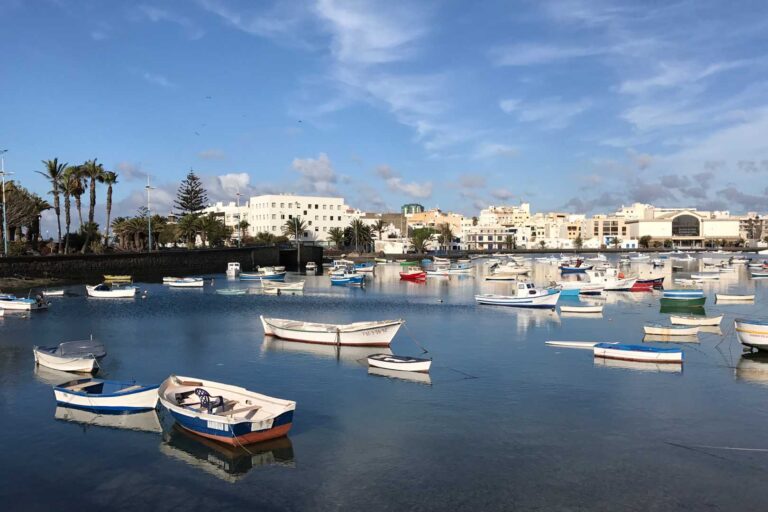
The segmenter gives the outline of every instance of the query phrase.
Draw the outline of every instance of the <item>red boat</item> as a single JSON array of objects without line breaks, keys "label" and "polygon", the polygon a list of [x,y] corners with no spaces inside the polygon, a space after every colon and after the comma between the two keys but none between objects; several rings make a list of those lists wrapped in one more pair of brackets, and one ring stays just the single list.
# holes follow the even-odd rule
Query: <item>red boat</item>
[{"label": "red boat", "polygon": [[653,288],[662,288],[663,286],[664,276],[650,279],[638,279],[636,282],[637,285],[649,285]]},{"label": "red boat", "polygon": [[426,280],[426,272],[421,269],[414,268],[406,271],[399,272],[401,280],[417,281]]},{"label": "red boat", "polygon": [[635,292],[643,292],[648,291],[648,292],[652,291],[654,287],[652,283],[648,282],[643,283],[637,280],[628,291]]}]

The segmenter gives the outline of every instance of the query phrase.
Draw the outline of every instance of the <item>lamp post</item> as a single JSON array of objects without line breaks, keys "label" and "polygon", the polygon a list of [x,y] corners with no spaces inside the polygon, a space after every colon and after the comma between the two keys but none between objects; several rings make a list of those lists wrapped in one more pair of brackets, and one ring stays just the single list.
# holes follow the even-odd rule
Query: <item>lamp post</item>
[{"label": "lamp post", "polygon": [[3,217],[3,234],[4,256],[7,257],[8,255],[8,246],[6,206],[5,187],[5,178],[6,174],[13,174],[11,173],[6,173],[4,169],[4,159],[3,155],[9,150],[4,149],[0,151],[0,174],[2,177],[2,195],[3,211],[2,209]]},{"label": "lamp post", "polygon": [[299,237],[298,220],[298,216],[294,217],[294,222],[297,245],[297,272],[300,272],[301,267],[300,264],[300,241]]},{"label": "lamp post", "polygon": [[152,237],[151,216],[150,195],[150,191],[154,189],[154,188],[150,186],[150,179],[148,175],[147,180],[147,184],[145,188],[147,192],[147,206],[148,228],[148,252],[151,253],[152,247]]}]

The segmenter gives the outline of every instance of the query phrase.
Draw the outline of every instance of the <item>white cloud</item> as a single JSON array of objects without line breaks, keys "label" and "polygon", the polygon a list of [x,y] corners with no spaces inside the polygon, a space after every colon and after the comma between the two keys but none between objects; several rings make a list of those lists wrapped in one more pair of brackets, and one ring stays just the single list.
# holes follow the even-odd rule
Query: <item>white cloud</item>
[{"label": "white cloud", "polygon": [[474,158],[481,159],[499,157],[513,157],[517,156],[519,152],[517,148],[508,144],[484,142],[478,145],[474,154]]},{"label": "white cloud", "polygon": [[498,66],[524,66],[550,63],[574,58],[589,57],[606,53],[606,48],[567,46],[561,46],[545,44],[521,43],[492,49],[490,53],[491,61]]},{"label": "white cloud", "polygon": [[376,174],[384,180],[390,190],[404,194],[414,198],[418,198],[422,199],[431,197],[433,186],[431,182],[426,182],[422,183],[412,182],[408,183],[403,181],[399,174],[386,165],[381,165],[376,170]]},{"label": "white cloud", "polygon": [[515,115],[522,122],[539,124],[542,128],[555,130],[564,128],[569,125],[573,118],[587,110],[592,105],[589,100],[584,99],[573,102],[564,101],[560,98],[554,97],[545,100],[525,103],[517,99],[507,99],[500,101],[499,106],[504,112]]},{"label": "white cloud", "polygon": [[142,78],[146,81],[152,84],[160,86],[164,88],[171,88],[176,86],[163,75],[147,72],[142,73]]},{"label": "white cloud", "polygon": [[142,170],[140,164],[125,161],[117,163],[115,167],[121,181],[146,181],[147,177],[147,173]]},{"label": "white cloud", "polygon": [[190,39],[199,39],[206,33],[189,18],[185,16],[155,6],[145,5],[139,5],[138,10],[141,15],[153,23],[165,22],[177,25],[184,29]]},{"label": "white cloud", "polygon": [[652,76],[644,79],[628,80],[621,83],[619,87],[619,92],[627,94],[644,94],[654,91],[655,89],[676,88],[693,83],[723,72],[746,66],[754,61],[748,60],[736,60],[738,61],[719,62],[703,66],[698,66],[688,63],[677,63],[663,62],[658,64],[658,72]]},{"label": "white cloud", "polygon": [[301,175],[300,186],[303,190],[314,193],[323,194],[334,195],[338,194],[336,187],[339,179],[337,174],[332,165],[331,161],[325,153],[320,153],[317,158],[307,158],[303,159],[295,158],[292,163],[293,169]]},{"label": "white cloud", "polygon": [[218,16],[226,23],[237,29],[252,35],[272,39],[291,46],[309,47],[307,33],[313,32],[307,23],[307,14],[310,9],[304,1],[298,0],[290,2],[279,2],[267,8],[263,2],[254,2],[245,8],[241,5],[233,7],[231,3],[225,0],[197,0],[198,5],[205,10]]},{"label": "white cloud", "polygon": [[226,158],[225,154],[222,150],[216,149],[208,149],[202,151],[198,153],[198,157],[205,160],[222,160]]}]

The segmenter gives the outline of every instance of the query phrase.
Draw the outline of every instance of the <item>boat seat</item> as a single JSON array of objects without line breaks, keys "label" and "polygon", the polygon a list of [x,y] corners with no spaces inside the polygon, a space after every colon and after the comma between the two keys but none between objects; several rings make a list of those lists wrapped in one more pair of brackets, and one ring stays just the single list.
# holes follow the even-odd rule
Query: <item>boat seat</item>
[{"label": "boat seat", "polygon": [[262,408],[257,405],[251,405],[253,406],[248,406],[219,413],[220,415],[231,416],[242,413],[251,411],[255,412]]},{"label": "boat seat", "polygon": [[139,389],[140,389],[144,386],[138,385],[134,385],[122,389],[118,391],[115,392],[118,393],[125,393]]},{"label": "boat seat", "polygon": [[102,384],[99,382],[90,381],[82,383],[67,387],[66,389],[70,391],[81,391],[88,387],[93,386],[98,384]]},{"label": "boat seat", "polygon": [[207,408],[208,413],[211,414],[214,408],[224,406],[225,402],[223,396],[212,396],[205,389],[201,388],[197,388],[193,391],[200,399],[201,408]]}]

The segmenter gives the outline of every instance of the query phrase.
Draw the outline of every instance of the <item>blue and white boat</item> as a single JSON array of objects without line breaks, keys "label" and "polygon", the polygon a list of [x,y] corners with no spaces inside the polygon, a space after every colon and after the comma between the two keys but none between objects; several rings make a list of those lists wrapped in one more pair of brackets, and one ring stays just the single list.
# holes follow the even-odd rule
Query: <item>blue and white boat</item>
[{"label": "blue and white boat", "polygon": [[330,274],[330,281],[332,285],[362,285],[366,276],[358,274],[350,273],[345,273],[341,274]]},{"label": "blue and white boat", "polygon": [[560,270],[562,274],[575,273],[583,273],[594,268],[594,265],[584,265],[582,260],[578,260],[574,263],[564,263],[560,266]]},{"label": "blue and white boat", "polygon": [[704,291],[701,289],[669,289],[663,291],[663,298],[668,299],[678,299],[682,300],[695,299],[704,297]]},{"label": "blue and white boat", "polygon": [[125,382],[88,378],[69,381],[53,388],[58,405],[69,407],[109,413],[119,413],[154,409],[158,400],[157,390],[160,385],[142,385],[135,382]]},{"label": "blue and white boat", "polygon": [[249,281],[285,281],[286,271],[277,272],[274,268],[268,267],[258,269],[257,273],[250,273],[240,272],[240,280]]},{"label": "blue and white boat", "polygon": [[26,311],[48,309],[49,304],[42,296],[35,298],[20,298],[10,294],[0,294],[0,307],[2,309]]},{"label": "blue and white boat", "polygon": [[361,262],[363,263],[358,263],[354,265],[355,272],[370,273],[374,272],[376,266],[375,262]]},{"label": "blue and white boat", "polygon": [[256,393],[243,388],[200,379],[172,375],[159,386],[158,393],[160,404],[170,412],[180,427],[201,436],[231,445],[238,446],[264,441],[285,436],[291,428],[296,405],[294,401],[285,400]]},{"label": "blue and white boat", "polygon": [[682,364],[683,360],[683,351],[678,348],[661,348],[645,345],[622,344],[612,343],[599,343],[593,346],[594,357],[609,359],[654,363],[663,363]]},{"label": "blue and white boat", "polygon": [[586,281],[560,281],[556,283],[561,288],[561,297],[570,296],[575,297],[581,295],[601,295],[604,290],[604,286],[601,284],[597,284]]},{"label": "blue and white boat", "polygon": [[521,282],[517,284],[516,295],[500,295],[488,294],[476,295],[475,299],[478,304],[506,306],[512,307],[545,308],[554,309],[556,305],[561,292],[560,288],[536,289],[532,283]]}]

